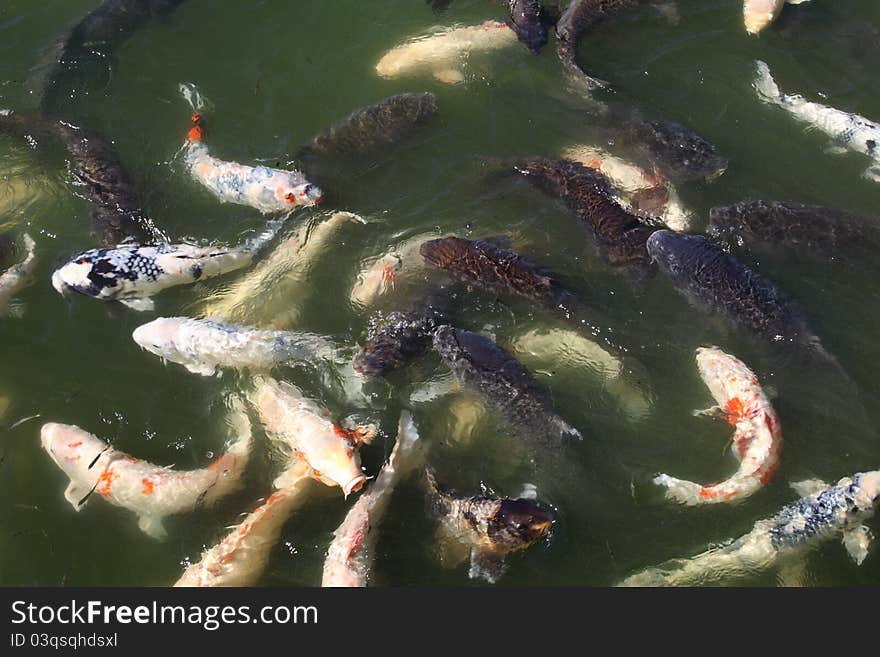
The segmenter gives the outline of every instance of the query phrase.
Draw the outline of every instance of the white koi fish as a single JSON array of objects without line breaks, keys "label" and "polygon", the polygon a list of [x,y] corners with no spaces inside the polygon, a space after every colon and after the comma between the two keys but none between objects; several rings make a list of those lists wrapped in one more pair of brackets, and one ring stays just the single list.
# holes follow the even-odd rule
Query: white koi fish
[{"label": "white koi fish", "polygon": [[800,122],[807,124],[808,128],[820,130],[833,139],[833,145],[828,151],[837,155],[850,151],[866,154],[873,161],[863,176],[874,182],[880,182],[880,124],[859,115],[844,112],[831,107],[808,101],[801,95],[790,95],[782,93],[772,76],[766,62],[756,61],[757,76],[754,83],[759,99],[766,103],[775,105],[783,109]]},{"label": "white koi fish", "polygon": [[[376,433],[375,426],[358,426],[351,428],[344,428],[330,418],[330,413],[315,402],[304,397],[301,391],[294,385],[264,377],[257,377],[249,398],[257,412],[269,438],[291,451],[295,460],[308,462],[315,478],[329,486],[339,485],[346,496],[362,487],[366,479],[360,467],[360,457],[357,451],[361,444],[370,442]],[[274,481],[274,486],[280,490],[286,487],[287,471]]]},{"label": "white koi fish", "polygon": [[632,378],[631,371],[620,358],[611,354],[600,345],[577,332],[567,329],[533,329],[517,336],[510,344],[518,359],[539,375],[549,370],[559,375],[576,376],[581,377],[587,373],[615,400],[627,418],[634,421],[644,420],[651,413],[653,402],[650,390]]},{"label": "white koi fish", "polygon": [[700,374],[718,405],[699,414],[720,416],[734,426],[733,451],[741,463],[735,475],[724,481],[707,487],[661,474],[653,480],[656,484],[666,487],[666,498],[688,505],[724,502],[744,499],[759,490],[770,481],[778,468],[782,447],[782,437],[779,418],[764,393],[756,376],[744,363],[716,348],[699,348],[695,354]]},{"label": "white koi fish", "polygon": [[423,454],[417,429],[409,412],[403,411],[400,416],[397,441],[388,461],[382,469],[367,492],[361,495],[334,533],[334,538],[328,549],[323,571],[322,587],[365,587],[368,582],[374,557],[373,551],[378,537],[378,527],[386,510],[395,487],[405,476],[421,465]]},{"label": "white koi fish", "polygon": [[251,444],[251,429],[250,422],[241,402],[235,399],[229,422],[235,437],[227,452],[205,469],[190,471],[179,471],[145,462],[116,450],[95,436],[73,425],[46,423],[41,430],[41,444],[52,459],[71,480],[63,495],[77,512],[93,491],[112,504],[131,510],[139,516],[139,528],[153,538],[163,538],[166,534],[161,520],[168,515],[190,512],[198,508],[210,506],[218,500],[236,491],[241,486],[241,477],[249,459]]},{"label": "white koi fish", "polygon": [[301,206],[314,206],[323,199],[323,193],[318,186],[310,183],[300,171],[276,169],[264,166],[248,166],[235,162],[223,161],[213,157],[203,140],[202,116],[196,112],[192,117],[193,126],[188,133],[184,148],[186,162],[194,179],[211,191],[220,201],[253,207],[264,213],[285,212]]},{"label": "white koi fish", "polygon": [[800,4],[809,0],[745,0],[743,9],[745,26],[746,30],[749,34],[757,34],[774,22],[778,17],[782,9],[785,4]]},{"label": "white koi fish", "polygon": [[393,288],[395,280],[403,265],[403,260],[399,253],[390,252],[376,260],[371,267],[360,273],[357,281],[350,292],[350,300],[352,304],[363,308],[371,305],[378,297],[383,295],[389,288]]},{"label": "white koi fish", "polygon": [[151,310],[154,306],[151,296],[171,287],[189,284],[249,266],[258,251],[277,234],[282,222],[271,222],[263,233],[233,248],[219,247],[204,247],[187,244],[162,244],[155,246],[144,246],[136,244],[121,245],[115,248],[101,248],[79,253],[52,274],[52,285],[62,295],[68,290],[105,301],[119,301],[136,310]]},{"label": "white koi fish", "polygon": [[188,566],[174,587],[246,587],[255,585],[264,570],[272,549],[278,542],[282,528],[294,511],[307,500],[313,481],[304,465],[296,474],[290,476],[287,488],[275,492],[265,502],[252,512],[219,543],[203,553],[201,560]]},{"label": "white koi fish", "polygon": [[316,256],[324,250],[338,229],[346,222],[366,223],[363,218],[349,212],[336,212],[327,219],[312,227],[304,224],[280,242],[270,255],[246,276],[210,297],[202,308],[203,315],[225,321],[251,325],[262,328],[284,329],[293,325],[298,313],[297,300],[304,296],[307,274]]},{"label": "white koi fish", "polygon": [[35,250],[35,244],[33,240],[27,233],[21,237],[27,252],[24,260],[6,270],[0,276],[0,318],[6,314],[8,305],[12,298],[32,281],[36,265]]},{"label": "white koi fish", "polygon": [[193,373],[211,377],[221,367],[258,370],[267,370],[284,363],[302,363],[313,364],[320,360],[334,360],[336,355],[336,347],[323,337],[314,334],[285,331],[261,330],[204,319],[194,319],[183,317],[159,318],[136,328],[132,334],[134,341],[144,349],[166,360],[180,364]]},{"label": "white koi fish", "polygon": [[626,209],[641,216],[659,218],[670,228],[677,231],[685,231],[689,229],[693,213],[684,207],[674,186],[656,170],[648,172],[631,163],[594,146],[583,145],[567,148],[561,153],[564,158],[578,162],[589,168],[599,171],[610,180],[618,193],[615,199]]},{"label": "white koi fish", "polygon": [[464,81],[464,75],[461,69],[470,53],[491,51],[513,46],[519,42],[516,34],[507,24],[495,21],[487,21],[481,25],[447,28],[405,43],[387,52],[376,65],[376,71],[379,76],[391,78],[428,72],[441,82],[449,84],[456,84]]},{"label": "white koi fish", "polygon": [[756,522],[752,531],[729,545],[702,553],[690,559],[675,559],[656,567],[648,568],[622,581],[620,586],[689,586],[722,583],[737,577],[749,576],[772,567],[825,541],[842,535],[843,545],[855,563],[859,566],[867,556],[872,537],[869,528],[862,523],[874,515],[876,502],[880,496],[880,471],[871,471],[844,478],[830,486],[820,481],[805,482],[793,486],[802,498],[786,506],[773,517]]}]

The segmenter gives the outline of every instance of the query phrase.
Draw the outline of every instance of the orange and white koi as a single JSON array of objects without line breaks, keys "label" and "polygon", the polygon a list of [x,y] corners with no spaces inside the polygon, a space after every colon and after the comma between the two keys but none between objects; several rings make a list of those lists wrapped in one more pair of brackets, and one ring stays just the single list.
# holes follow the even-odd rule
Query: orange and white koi
[{"label": "orange and white koi", "polygon": [[360,273],[357,281],[351,290],[350,299],[352,304],[361,307],[366,307],[372,304],[378,297],[384,295],[389,288],[393,288],[395,280],[403,265],[403,260],[400,254],[394,252],[390,252],[376,260],[370,268]]},{"label": "orange and white koi", "polygon": [[0,318],[6,314],[8,304],[14,296],[32,281],[36,265],[35,250],[35,244],[33,240],[27,233],[22,236],[26,252],[25,259],[0,274]]},{"label": "orange and white koi", "polygon": [[488,21],[482,24],[474,26],[461,26],[439,30],[432,34],[414,39],[387,52],[376,65],[376,71],[379,76],[391,78],[428,72],[438,81],[449,84],[456,84],[464,81],[464,74],[461,68],[466,61],[469,54],[473,52],[487,52],[515,45],[518,41],[517,35],[507,24],[496,21]]},{"label": "orange and white koi", "polygon": [[403,478],[422,464],[423,452],[417,429],[409,412],[403,411],[399,421],[397,442],[387,462],[368,491],[361,496],[350,510],[343,522],[334,532],[334,538],[328,550],[324,565],[322,587],[365,587],[369,580],[374,555],[373,551],[378,535],[377,529],[387,508],[394,489]]},{"label": "orange and white koi", "polygon": [[746,31],[750,34],[757,34],[773,23],[779,16],[785,4],[800,4],[809,0],[744,0],[743,12]]},{"label": "orange and white koi", "polygon": [[740,462],[740,467],[732,477],[720,483],[706,486],[661,474],[653,480],[656,484],[666,487],[666,498],[688,505],[725,502],[744,499],[759,490],[771,480],[779,464],[782,447],[782,436],[779,418],[762,389],[756,375],[741,361],[717,348],[698,348],[696,358],[701,377],[719,405],[698,414],[720,416],[735,427],[733,439],[733,450]]},{"label": "orange and white koi", "polygon": [[314,483],[308,472],[308,467],[303,464],[301,468],[291,475],[286,488],[275,492],[261,505],[253,511],[219,543],[203,553],[201,560],[188,566],[174,587],[240,587],[253,586],[264,571],[272,549],[278,542],[283,526],[308,497],[308,493]]},{"label": "orange and white koi", "polygon": [[192,125],[184,145],[185,159],[193,177],[217,196],[221,202],[227,202],[254,207],[264,213],[289,211],[297,207],[317,205],[323,198],[323,193],[319,187],[309,182],[301,172],[294,170],[284,170],[261,166],[250,166],[214,158],[203,141],[204,135],[201,115],[196,113],[192,115]]},{"label": "orange and white koi", "polygon": [[227,452],[206,468],[192,471],[178,471],[146,462],[116,450],[94,435],[72,425],[48,423],[41,428],[41,444],[52,459],[71,480],[64,495],[77,512],[93,492],[113,504],[130,510],[139,516],[139,528],[153,538],[163,538],[166,534],[161,520],[168,515],[190,512],[209,505],[234,492],[241,486],[241,477],[249,459],[251,444],[251,425],[242,403],[235,399],[229,419],[230,427],[235,437]]},{"label": "orange and white koi", "polygon": [[[299,388],[286,382],[279,382],[267,377],[257,377],[249,398],[259,415],[260,419],[269,438],[291,452],[295,460],[307,462],[312,470],[312,476],[329,486],[339,485],[346,496],[362,487],[367,478],[362,472],[358,450],[361,444],[372,442],[377,427],[370,425],[345,428],[331,419],[330,413],[315,402],[303,396]],[[281,489],[287,488],[288,470],[275,480],[274,487]]]},{"label": "orange and white koi", "polygon": [[594,146],[580,145],[565,149],[562,154],[564,158],[578,162],[605,175],[614,184],[616,200],[631,212],[641,216],[660,219],[670,228],[677,231],[688,231],[693,213],[684,207],[674,186],[657,170],[650,172],[644,170],[634,164]]}]

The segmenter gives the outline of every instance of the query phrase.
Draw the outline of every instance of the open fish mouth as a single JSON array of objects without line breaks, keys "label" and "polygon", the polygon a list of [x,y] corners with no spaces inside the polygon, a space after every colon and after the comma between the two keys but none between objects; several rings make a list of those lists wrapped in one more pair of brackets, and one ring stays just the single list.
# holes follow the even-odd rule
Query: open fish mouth
[{"label": "open fish mouth", "polygon": [[359,475],[350,481],[342,487],[345,497],[346,497],[353,492],[356,492],[360,490],[367,479],[365,475]]}]

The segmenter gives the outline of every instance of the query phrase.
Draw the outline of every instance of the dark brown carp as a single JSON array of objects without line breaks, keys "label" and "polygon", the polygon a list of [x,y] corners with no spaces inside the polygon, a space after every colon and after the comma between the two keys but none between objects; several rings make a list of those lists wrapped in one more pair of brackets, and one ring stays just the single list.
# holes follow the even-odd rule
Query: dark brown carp
[{"label": "dark brown carp", "polygon": [[375,104],[357,110],[300,148],[294,157],[306,161],[320,157],[335,157],[361,155],[392,146],[427,122],[438,110],[436,94],[427,92],[417,93],[403,93],[391,96]]},{"label": "dark brown carp", "polygon": [[474,389],[505,415],[512,426],[543,446],[550,444],[556,446],[569,442],[571,438],[582,439],[580,432],[562,420],[555,412],[550,391],[535,380],[525,367],[505,350],[486,337],[450,326],[445,324],[436,330],[433,337],[433,345],[436,352],[464,386]]},{"label": "dark brown carp", "polygon": [[649,225],[641,218],[628,212],[615,201],[613,190],[607,179],[599,172],[572,161],[562,159],[538,157],[515,163],[515,170],[546,193],[558,197],[583,221],[591,227],[600,247],[600,251],[610,264],[617,266],[646,267],[650,261],[645,245],[650,235],[664,226],[660,220],[652,220],[653,225]]},{"label": "dark brown carp", "polygon": [[38,114],[14,112],[0,115],[0,133],[7,133],[34,143],[50,140],[61,144],[68,155],[74,193],[90,203],[93,221],[94,231],[104,246],[116,246],[129,237],[139,242],[150,241],[163,237],[143,211],[135,186],[113,146],[98,133]]},{"label": "dark brown carp", "polygon": [[100,69],[105,77],[109,77],[107,61],[118,48],[139,28],[154,18],[168,15],[185,0],[105,0],[99,6],[84,17],[57,42],[52,51],[50,62],[42,80],[35,83],[40,86],[41,100],[40,107],[43,112],[56,113],[62,104],[69,101],[71,96],[95,87],[93,69]]},{"label": "dark brown carp", "polygon": [[441,488],[431,470],[426,469],[429,508],[440,519],[442,534],[448,540],[457,542],[470,550],[469,578],[482,578],[491,583],[496,583],[506,569],[505,558],[507,554],[527,548],[548,537],[554,521],[553,513],[533,499],[521,498],[497,498],[480,495],[462,495],[450,489]]},{"label": "dark brown carp", "polygon": [[756,200],[742,202],[729,206],[711,208],[709,222],[714,232],[725,241],[740,240],[752,246],[787,247],[805,255],[824,256],[836,254],[855,256],[870,261],[880,245],[880,217],[871,217],[828,207],[801,204],[789,201],[770,201]]}]

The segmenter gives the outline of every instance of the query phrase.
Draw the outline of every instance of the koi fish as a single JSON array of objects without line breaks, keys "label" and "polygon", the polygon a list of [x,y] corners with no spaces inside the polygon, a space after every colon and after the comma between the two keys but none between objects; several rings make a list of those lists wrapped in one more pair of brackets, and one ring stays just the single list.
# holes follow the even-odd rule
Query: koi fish
[{"label": "koi fish", "polygon": [[744,242],[752,246],[765,247],[789,247],[800,253],[824,256],[830,252],[849,256],[856,255],[868,263],[872,261],[880,244],[880,218],[858,214],[838,209],[797,203],[789,201],[769,201],[758,200],[741,202],[730,206],[710,208],[709,223],[715,234],[729,241]]},{"label": "koi fish", "polygon": [[240,488],[242,475],[249,459],[251,446],[251,425],[243,406],[236,398],[228,421],[235,437],[226,453],[206,468],[192,471],[179,471],[145,462],[117,450],[95,436],[73,425],[46,423],[41,430],[41,444],[53,460],[71,480],[63,495],[77,512],[93,492],[112,504],[133,511],[139,518],[138,527],[149,536],[161,540],[166,534],[162,522],[165,516],[189,512],[209,506]]},{"label": "koi fish", "polygon": [[258,370],[267,370],[282,364],[302,363],[313,364],[322,359],[334,360],[336,347],[320,336],[314,334],[253,329],[241,326],[222,323],[208,319],[194,319],[183,317],[169,318],[159,318],[136,328],[132,334],[134,341],[142,348],[166,360],[181,364],[192,373],[208,376],[214,375],[219,367]]},{"label": "koi fish", "polygon": [[393,286],[396,277],[403,267],[403,260],[399,254],[391,252],[377,259],[370,268],[360,273],[357,280],[350,293],[350,301],[354,306],[363,307],[369,306],[380,296]]},{"label": "koi fish", "polygon": [[287,328],[295,322],[298,312],[295,301],[304,295],[308,271],[317,256],[326,248],[338,229],[347,222],[367,223],[363,218],[349,212],[336,212],[327,219],[313,226],[303,224],[279,242],[277,246],[252,272],[209,297],[201,309],[201,314],[224,321],[256,326],[262,328]]},{"label": "koi fish", "polygon": [[154,306],[151,296],[171,287],[189,284],[249,266],[257,252],[276,235],[283,223],[271,221],[263,233],[235,247],[204,247],[187,244],[161,244],[153,247],[134,244],[121,245],[115,248],[102,248],[79,253],[52,274],[52,286],[63,295],[68,290],[104,301],[119,301],[137,310],[151,310]]},{"label": "koi fish", "polygon": [[[257,377],[254,381],[254,387],[249,394],[249,400],[257,411],[267,435],[275,442],[291,452],[295,460],[308,462],[315,478],[329,486],[339,485],[346,496],[362,487],[366,479],[360,467],[360,458],[357,451],[362,444],[371,442],[377,430],[371,425],[346,428],[330,419],[330,413],[315,402],[304,397],[300,389],[289,383],[276,381],[266,377]],[[286,472],[274,481],[275,488],[282,489],[286,486]]]},{"label": "koi fish", "polygon": [[855,563],[859,566],[867,556],[872,537],[869,529],[863,523],[873,516],[880,493],[880,470],[843,478],[833,485],[818,481],[803,482],[793,486],[802,498],[786,506],[773,517],[756,522],[752,531],[726,546],[706,552],[689,559],[675,559],[659,566],[646,569],[623,580],[619,586],[681,586],[708,585],[750,575],[770,568],[819,544],[842,535],[843,545]]},{"label": "koi fish", "polygon": [[444,324],[435,331],[433,338],[434,349],[460,382],[483,395],[506,415],[513,425],[526,431],[528,435],[543,443],[559,444],[566,439],[575,438],[582,439],[580,432],[562,420],[554,411],[550,391],[535,380],[525,367],[506,351],[486,337]]},{"label": "koi fish", "polygon": [[553,514],[533,499],[523,498],[518,499],[460,495],[454,491],[441,489],[433,473],[427,468],[426,475],[429,503],[431,510],[441,521],[441,543],[456,542],[470,550],[469,578],[483,578],[490,583],[496,583],[505,570],[505,557],[512,552],[523,550],[548,536],[554,521]]},{"label": "koi fish", "polygon": [[456,84],[464,81],[464,74],[460,67],[465,63],[469,54],[475,52],[488,52],[512,46],[517,42],[517,35],[507,24],[495,21],[487,21],[481,25],[447,28],[435,32],[429,35],[414,39],[387,52],[376,65],[376,73],[382,77],[392,78],[429,72],[438,81],[449,84]]},{"label": "koi fish", "polygon": [[173,587],[247,587],[255,585],[264,571],[272,549],[277,544],[283,527],[290,517],[308,498],[314,482],[308,474],[308,468],[304,466],[296,473],[290,476],[286,488],[275,492],[261,505],[254,510],[219,543],[203,553],[199,562],[189,565]]},{"label": "koi fish", "polygon": [[613,184],[615,200],[630,212],[648,218],[656,217],[671,229],[678,231],[688,231],[693,213],[684,207],[678,194],[672,183],[665,179],[656,166],[649,172],[632,163],[611,154],[598,147],[585,145],[566,148],[561,155],[565,158],[601,172]]},{"label": "koi fish", "polygon": [[745,29],[750,34],[757,34],[773,23],[778,17],[785,3],[797,5],[809,0],[745,0],[743,8]]},{"label": "koi fish", "polygon": [[388,461],[381,470],[367,492],[363,493],[350,510],[341,524],[334,532],[334,538],[328,549],[323,570],[322,587],[366,587],[371,574],[375,545],[378,538],[378,529],[396,486],[408,474],[420,466],[423,459],[422,446],[417,429],[409,412],[404,410],[400,416],[397,441]]},{"label": "koi fish", "polygon": [[5,316],[10,301],[15,295],[32,282],[36,265],[35,250],[35,244],[32,238],[27,234],[23,234],[22,239],[26,253],[25,259],[0,274],[0,317]]},{"label": "koi fish", "polygon": [[253,207],[263,213],[286,212],[298,207],[316,206],[324,197],[320,188],[309,182],[300,171],[275,169],[264,166],[255,167],[217,159],[211,155],[203,140],[204,134],[201,115],[195,112],[192,116],[192,126],[188,133],[184,146],[185,159],[193,178],[213,193],[220,201]]},{"label": "koi fish", "polygon": [[778,468],[782,447],[782,434],[778,416],[764,393],[756,376],[743,362],[715,347],[697,349],[696,360],[701,377],[709,389],[718,406],[699,412],[700,415],[721,417],[734,426],[733,450],[741,464],[736,473],[725,481],[713,485],[705,486],[662,474],[654,479],[655,484],[666,487],[667,498],[686,505],[739,501],[755,493],[770,481]]},{"label": "koi fish", "polygon": [[833,144],[828,151],[834,154],[842,154],[848,152],[858,152],[866,155],[871,159],[871,164],[864,174],[865,178],[874,182],[880,182],[880,124],[859,115],[841,111],[831,107],[808,101],[801,95],[789,95],[782,92],[772,77],[768,65],[762,61],[756,61],[756,77],[754,86],[761,101],[780,107],[797,120],[807,125],[809,129],[816,129],[831,137]]}]

